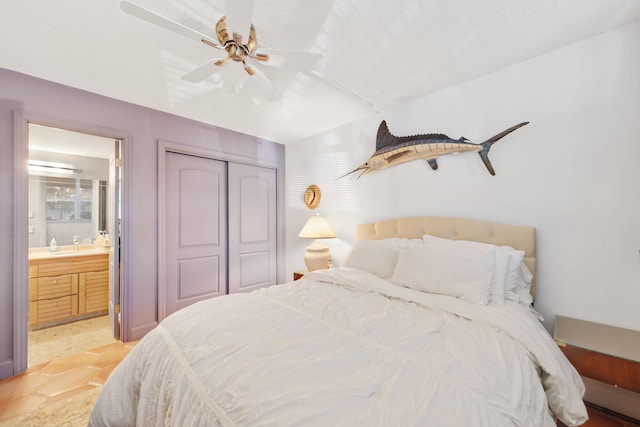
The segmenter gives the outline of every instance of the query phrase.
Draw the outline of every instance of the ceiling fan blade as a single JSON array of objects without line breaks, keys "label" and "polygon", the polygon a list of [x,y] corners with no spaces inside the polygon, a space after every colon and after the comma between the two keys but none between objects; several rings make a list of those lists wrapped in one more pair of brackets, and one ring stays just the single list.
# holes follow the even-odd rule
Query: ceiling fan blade
[{"label": "ceiling fan blade", "polygon": [[254,5],[254,0],[226,0],[225,5],[225,14],[228,28],[231,34],[236,33],[242,36],[242,43],[247,43],[249,38],[249,34],[252,22],[252,18]]},{"label": "ceiling fan blade", "polygon": [[269,60],[265,62],[260,61],[260,64],[277,67],[285,67],[300,71],[305,71],[310,72],[314,71],[321,72],[324,67],[324,57],[322,54],[302,51],[292,51],[258,48],[257,53],[263,53],[269,55]]},{"label": "ceiling fan blade", "polygon": [[221,91],[224,95],[232,97],[236,96],[240,90],[239,86],[243,75],[239,71],[241,70],[234,70],[230,67],[225,69],[224,75],[221,76],[222,83],[221,87]]},{"label": "ceiling fan blade", "polygon": [[125,0],[120,1],[120,6],[123,11],[133,16],[154,24],[178,34],[200,41],[205,40],[209,42],[208,44],[221,50],[222,48],[215,39],[211,37],[163,16],[129,1]]},{"label": "ceiling fan blade", "polygon": [[255,69],[254,75],[249,75],[240,67],[224,67],[219,74],[221,83],[218,88],[219,93],[236,99],[241,102],[248,100],[257,105],[266,101],[269,102],[278,100],[281,96],[280,92],[277,90],[267,76],[265,76],[261,70]]},{"label": "ceiling fan blade", "polygon": [[220,71],[222,69],[215,63],[221,59],[217,58],[213,58],[198,67],[192,71],[182,76],[181,79],[190,82],[194,83],[198,83],[204,80],[214,74]]},{"label": "ceiling fan blade", "polygon": [[258,67],[254,67],[255,73],[250,77],[246,78],[248,89],[251,89],[251,92],[257,95],[264,100],[272,102],[282,97],[281,93],[276,88],[273,83]]}]

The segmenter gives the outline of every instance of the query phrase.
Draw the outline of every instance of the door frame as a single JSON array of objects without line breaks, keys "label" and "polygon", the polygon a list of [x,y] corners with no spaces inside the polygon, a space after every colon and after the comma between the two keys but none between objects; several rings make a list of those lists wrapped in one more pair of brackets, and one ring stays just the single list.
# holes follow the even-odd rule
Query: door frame
[{"label": "door frame", "polygon": [[126,159],[131,159],[131,135],[125,131],[61,117],[20,110],[14,110],[14,167],[13,258],[13,371],[15,375],[26,370],[28,366],[28,312],[29,308],[28,263],[28,124],[36,124],[121,140],[122,178],[120,187],[121,191],[122,242],[121,258],[122,262],[120,302],[122,315],[121,336],[122,341],[128,340],[128,314],[129,300],[127,291],[128,265],[126,261],[127,233],[128,204],[127,199],[129,179],[131,168]]},{"label": "door frame", "polygon": [[166,174],[166,157],[168,152],[201,157],[214,160],[238,163],[268,168],[276,170],[276,184],[277,192],[276,197],[277,239],[276,283],[285,283],[285,267],[284,263],[285,257],[285,189],[284,164],[226,152],[210,149],[159,139],[157,152],[158,188],[158,202],[157,206],[158,226],[157,232],[158,238],[158,250],[157,254],[158,264],[158,288],[157,315],[159,324],[166,316],[166,257],[165,252],[166,240],[166,221],[164,207],[166,203],[166,196],[165,192],[166,186],[165,180]]}]

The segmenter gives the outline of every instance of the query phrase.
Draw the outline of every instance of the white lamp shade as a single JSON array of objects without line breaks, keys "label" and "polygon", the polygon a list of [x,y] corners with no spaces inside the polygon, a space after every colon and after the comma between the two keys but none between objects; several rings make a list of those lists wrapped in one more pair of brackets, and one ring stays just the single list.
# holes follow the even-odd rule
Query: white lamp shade
[{"label": "white lamp shade", "polygon": [[324,216],[317,214],[310,216],[298,236],[298,237],[303,238],[319,239],[322,238],[334,238],[336,237],[334,232]]}]

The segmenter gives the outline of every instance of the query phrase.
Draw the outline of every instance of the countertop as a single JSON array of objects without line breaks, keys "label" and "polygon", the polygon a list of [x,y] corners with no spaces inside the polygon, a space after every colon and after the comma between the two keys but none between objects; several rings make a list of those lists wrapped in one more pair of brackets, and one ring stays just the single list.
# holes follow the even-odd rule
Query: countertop
[{"label": "countertop", "polygon": [[28,260],[42,259],[59,258],[79,256],[86,256],[104,254],[108,254],[108,248],[101,247],[93,245],[79,245],[78,249],[76,252],[73,246],[58,246],[58,250],[54,252],[51,252],[48,247],[40,248],[29,248]]}]

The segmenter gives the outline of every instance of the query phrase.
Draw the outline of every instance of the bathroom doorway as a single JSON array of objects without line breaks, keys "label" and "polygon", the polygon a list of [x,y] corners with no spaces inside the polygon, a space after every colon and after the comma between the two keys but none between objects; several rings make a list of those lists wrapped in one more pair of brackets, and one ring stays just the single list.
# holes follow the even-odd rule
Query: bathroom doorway
[{"label": "bathroom doorway", "polygon": [[32,123],[28,123],[28,257],[29,271],[28,348],[28,367],[56,358],[78,353],[113,342],[120,337],[119,299],[120,291],[120,269],[121,173],[120,155],[122,141],[113,137],[100,136]]}]

